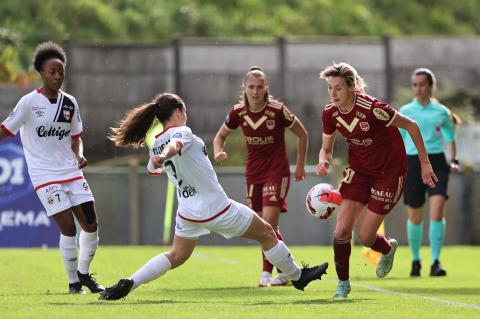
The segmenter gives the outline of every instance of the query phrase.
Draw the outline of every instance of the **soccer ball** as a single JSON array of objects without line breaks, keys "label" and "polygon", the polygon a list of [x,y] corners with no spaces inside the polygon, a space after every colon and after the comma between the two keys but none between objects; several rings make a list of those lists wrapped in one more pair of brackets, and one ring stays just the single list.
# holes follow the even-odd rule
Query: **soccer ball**
[{"label": "soccer ball", "polygon": [[327,219],[335,215],[339,210],[342,198],[338,190],[331,185],[327,183],[321,183],[312,187],[307,194],[306,199],[306,204],[307,210],[310,214],[316,218],[321,219]]}]

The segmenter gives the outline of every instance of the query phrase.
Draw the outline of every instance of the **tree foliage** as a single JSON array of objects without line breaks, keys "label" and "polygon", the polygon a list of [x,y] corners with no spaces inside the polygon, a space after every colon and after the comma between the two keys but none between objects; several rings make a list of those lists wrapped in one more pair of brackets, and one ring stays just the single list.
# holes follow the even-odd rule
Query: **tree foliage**
[{"label": "tree foliage", "polygon": [[[476,35],[480,33],[480,19],[476,16],[480,9],[480,1],[473,0],[305,0],[159,0],[4,0],[0,2],[0,63],[10,62],[10,74],[0,74],[0,80],[15,78],[14,73],[29,65],[32,50],[37,43],[47,40],[62,41],[66,39],[89,42],[150,42],[169,41],[173,36],[196,37],[237,37],[259,39],[281,36],[310,36],[333,35],[356,36],[364,35],[379,36],[388,33],[392,35]],[[0,72],[4,73],[5,65],[1,65]],[[10,41],[12,36],[18,41]]]}]

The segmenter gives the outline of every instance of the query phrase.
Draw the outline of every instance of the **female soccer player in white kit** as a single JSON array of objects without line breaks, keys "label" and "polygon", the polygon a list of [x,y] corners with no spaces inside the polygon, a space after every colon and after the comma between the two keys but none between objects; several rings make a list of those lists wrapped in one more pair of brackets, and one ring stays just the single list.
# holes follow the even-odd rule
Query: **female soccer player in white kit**
[{"label": "female soccer player in white kit", "polygon": [[[45,42],[37,46],[33,59],[34,66],[41,76],[43,83],[41,87],[22,97],[12,112],[0,126],[0,141],[8,136],[14,136],[19,130],[31,180],[36,192],[46,211],[57,223],[61,232],[59,246],[63,258],[69,281],[69,292],[73,294],[85,294],[82,286],[88,287],[91,292],[99,292],[104,290],[89,273],[89,267],[98,246],[97,216],[95,211],[94,198],[81,170],[88,163],[83,155],[82,130],[82,123],[77,102],[74,97],[60,90],[64,78],[67,59],[65,52],[57,43]],[[82,228],[79,237],[80,252],[77,260],[76,230],[74,216]]]},{"label": "female soccer player in white kit", "polygon": [[302,290],[313,280],[320,279],[326,272],[328,262],[319,266],[299,268],[295,263],[289,250],[283,242],[278,240],[271,226],[263,220],[249,208],[228,198],[218,181],[208,156],[204,142],[186,126],[187,117],[185,104],[179,96],[169,93],[163,93],[150,102],[136,107],[127,113],[117,128],[113,128],[110,138],[117,146],[139,146],[143,144],[147,132],[156,116],[165,129],[158,134],[149,155],[148,172],[153,175],[166,171],[168,178],[176,185],[178,204],[175,232],[172,250],[154,257],[128,279],[122,279],[115,285],[106,289],[98,299],[116,300],[124,297],[133,289],[163,275],[169,270],[180,266],[191,256],[198,238],[213,231],[227,238],[242,237],[258,241],[269,261],[284,272],[290,277],[295,288]]}]

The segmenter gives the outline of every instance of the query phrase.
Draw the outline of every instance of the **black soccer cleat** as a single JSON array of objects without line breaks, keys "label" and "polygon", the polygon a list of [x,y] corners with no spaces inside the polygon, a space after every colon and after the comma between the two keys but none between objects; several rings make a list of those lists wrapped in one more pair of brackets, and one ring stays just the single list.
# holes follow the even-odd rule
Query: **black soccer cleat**
[{"label": "black soccer cleat", "polygon": [[78,277],[81,284],[81,285],[86,287],[93,293],[98,293],[104,291],[105,289],[102,285],[98,284],[92,274],[86,273],[88,274],[83,274],[78,271],[77,270]]},{"label": "black soccer cleat", "polygon": [[326,273],[326,271],[328,267],[328,262],[326,262],[322,264],[317,266],[311,267],[302,263],[304,267],[301,270],[301,275],[299,279],[295,281],[293,280],[291,281],[293,285],[295,288],[303,291],[304,289],[311,281],[316,280],[321,280],[321,276]]},{"label": "black soccer cleat", "polygon": [[118,283],[110,287],[107,287],[104,291],[100,293],[99,300],[117,300],[125,297],[128,295],[132,288],[134,283],[133,280],[129,279],[122,279],[118,281]]},{"label": "black soccer cleat", "polygon": [[69,283],[69,293],[72,294],[86,294],[86,293],[82,288],[82,284],[80,282],[76,282],[74,283]]},{"label": "black soccer cleat", "polygon": [[412,266],[410,276],[413,277],[420,277],[421,263],[419,260],[415,260],[412,262]]},{"label": "black soccer cleat", "polygon": [[446,276],[446,270],[444,269],[443,268],[439,261],[440,260],[435,260],[433,264],[431,265],[430,276]]}]

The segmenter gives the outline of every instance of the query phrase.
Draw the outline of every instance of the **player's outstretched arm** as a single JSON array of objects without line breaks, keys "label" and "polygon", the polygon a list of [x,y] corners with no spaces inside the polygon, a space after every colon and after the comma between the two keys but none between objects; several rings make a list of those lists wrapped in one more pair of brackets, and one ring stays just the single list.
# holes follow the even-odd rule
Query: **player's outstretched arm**
[{"label": "player's outstretched arm", "polygon": [[151,161],[155,169],[161,168],[164,162],[174,156],[180,153],[182,146],[183,146],[181,142],[177,141],[170,141],[164,149],[159,155],[155,155],[151,157]]},{"label": "player's outstretched arm", "polygon": [[438,180],[429,161],[428,156],[421,132],[419,127],[417,123],[413,120],[397,112],[396,111],[396,115],[391,125],[405,129],[411,137],[417,149],[420,163],[421,165],[422,179],[424,184],[428,185],[429,187],[433,188]]}]

